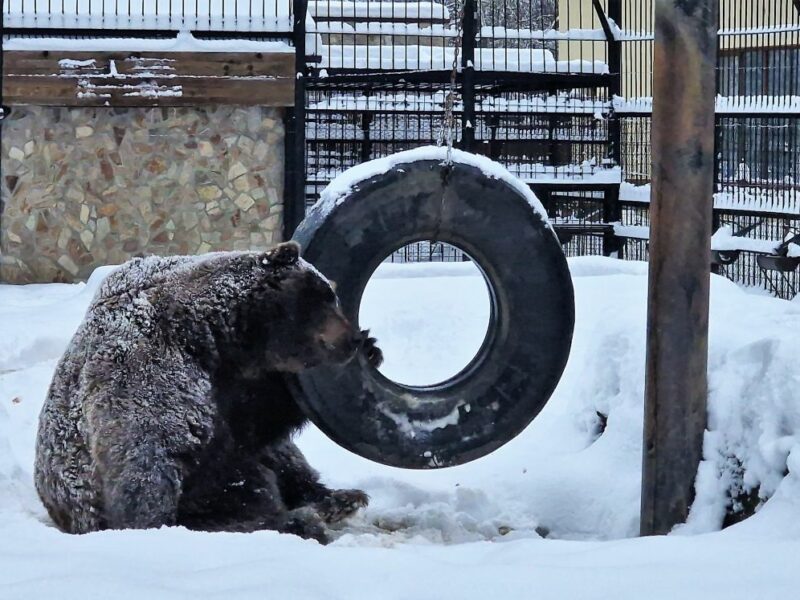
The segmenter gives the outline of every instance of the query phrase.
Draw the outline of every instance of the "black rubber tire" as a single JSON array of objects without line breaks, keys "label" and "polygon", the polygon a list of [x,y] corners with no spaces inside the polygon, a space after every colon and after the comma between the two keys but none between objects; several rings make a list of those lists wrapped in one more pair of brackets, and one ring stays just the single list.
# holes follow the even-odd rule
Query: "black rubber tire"
[{"label": "black rubber tire", "polygon": [[440,384],[423,387],[404,386],[386,379],[361,356],[344,367],[311,369],[291,381],[294,396],[312,421],[336,443],[372,461],[405,468],[438,468],[464,463],[488,454],[520,433],[542,409],[559,381],[569,355],[574,324],[574,293],[566,260],[556,236],[522,194],[505,181],[487,176],[479,168],[459,163],[447,167],[433,159],[397,165],[385,173],[360,182],[327,214],[315,206],[293,237],[302,245],[304,257],[335,283],[345,315],[357,323],[361,296],[372,273],[390,253],[413,241],[434,240],[450,243],[468,252],[487,279],[492,310],[487,336],[474,360],[456,376]]}]

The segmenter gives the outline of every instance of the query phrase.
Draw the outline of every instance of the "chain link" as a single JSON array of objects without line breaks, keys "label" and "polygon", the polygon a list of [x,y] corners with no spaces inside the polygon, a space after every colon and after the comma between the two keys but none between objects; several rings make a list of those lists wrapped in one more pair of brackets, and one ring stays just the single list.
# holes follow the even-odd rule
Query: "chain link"
[{"label": "chain link", "polygon": [[457,76],[459,65],[459,57],[462,44],[463,31],[464,8],[466,0],[455,0],[456,16],[456,34],[453,60],[450,79],[448,90],[445,100],[444,113],[440,130],[437,139],[437,146],[441,146],[445,141],[447,145],[446,164],[452,164],[451,156],[453,144],[453,140],[455,133],[455,119],[454,108],[457,84]]}]

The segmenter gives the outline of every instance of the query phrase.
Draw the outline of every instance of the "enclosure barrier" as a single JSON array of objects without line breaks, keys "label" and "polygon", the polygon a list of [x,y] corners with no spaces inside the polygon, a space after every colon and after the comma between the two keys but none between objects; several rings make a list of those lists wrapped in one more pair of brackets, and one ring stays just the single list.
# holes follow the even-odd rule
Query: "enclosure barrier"
[{"label": "enclosure barrier", "polygon": [[[605,253],[639,261],[648,257],[654,0],[368,0],[6,0],[2,0],[2,34],[6,47],[23,47],[32,40],[98,37],[175,38],[180,32],[201,39],[281,39],[296,46],[296,103],[286,114],[286,235],[290,234],[324,186],[337,174],[357,163],[437,141],[457,44],[455,111],[459,122],[456,146],[492,157],[529,184],[546,204],[569,255]],[[800,246],[790,241],[800,228],[800,1],[782,0],[760,3],[741,0],[721,0],[718,34],[714,216],[713,269],[745,285],[757,285],[787,299],[800,291]],[[432,258],[458,257],[431,251]]]}]

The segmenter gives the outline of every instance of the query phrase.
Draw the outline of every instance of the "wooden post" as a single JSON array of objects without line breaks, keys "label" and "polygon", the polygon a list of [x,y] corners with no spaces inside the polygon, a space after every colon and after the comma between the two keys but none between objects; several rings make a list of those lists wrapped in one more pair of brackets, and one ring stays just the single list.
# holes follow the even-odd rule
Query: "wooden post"
[{"label": "wooden post", "polygon": [[654,100],[652,126],[653,179],[651,201],[651,222],[641,525],[641,535],[667,534],[676,523],[684,522],[694,497],[694,486],[706,424],[710,238],[711,233],[714,150],[714,115],[717,13],[717,0],[655,0]]}]

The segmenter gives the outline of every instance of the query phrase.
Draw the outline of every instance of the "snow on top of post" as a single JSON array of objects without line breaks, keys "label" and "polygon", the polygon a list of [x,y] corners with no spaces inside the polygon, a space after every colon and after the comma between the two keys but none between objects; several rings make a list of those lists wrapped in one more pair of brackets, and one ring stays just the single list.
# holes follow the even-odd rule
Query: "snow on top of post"
[{"label": "snow on top of post", "polygon": [[[447,147],[425,146],[367,162],[348,169],[331,181],[321,194],[320,199],[311,209],[325,216],[346,199],[351,191],[361,182],[370,178],[387,172],[395,166],[413,162],[432,160],[445,161],[447,157]],[[545,223],[550,224],[547,214],[543,206],[527,185],[508,171],[504,166],[485,157],[453,149],[451,156],[452,162],[476,167],[487,177],[502,180],[523,196],[533,210]]]}]

